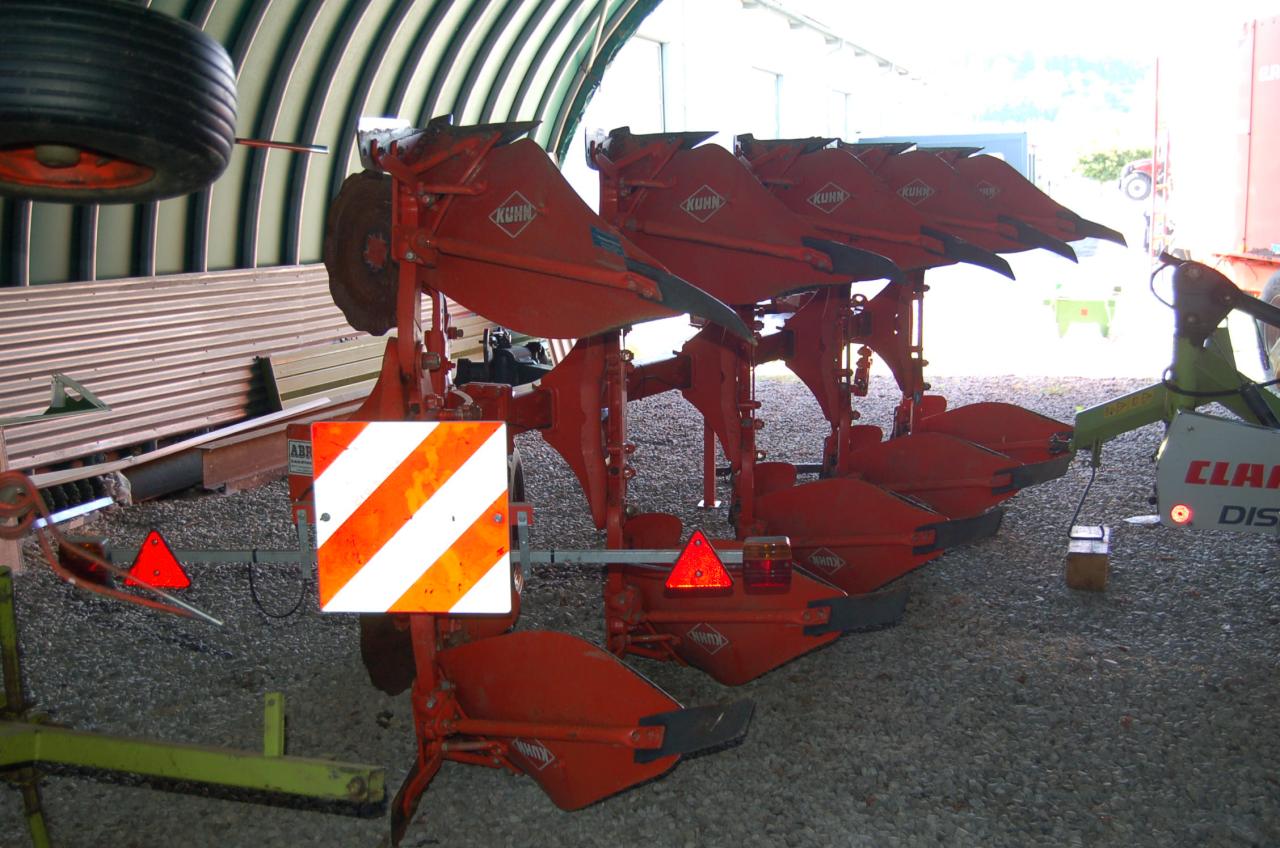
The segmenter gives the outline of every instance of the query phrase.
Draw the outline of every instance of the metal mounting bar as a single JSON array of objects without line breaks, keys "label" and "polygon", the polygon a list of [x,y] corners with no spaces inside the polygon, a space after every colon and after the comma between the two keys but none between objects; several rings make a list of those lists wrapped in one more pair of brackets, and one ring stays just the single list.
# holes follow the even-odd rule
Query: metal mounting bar
[{"label": "metal mounting bar", "polygon": [[381,801],[385,796],[385,774],[380,767],[322,759],[267,755],[262,753],[107,735],[18,721],[0,723],[0,771],[42,763],[78,766],[239,788],[282,793],[318,799],[365,803]]},{"label": "metal mounting bar", "polygon": [[[172,549],[175,558],[181,562],[222,563],[250,563],[311,565],[316,561],[310,522],[298,520],[295,524],[299,548],[292,550],[249,549]],[[113,548],[110,558],[112,562],[134,562],[138,554],[139,547]]]},{"label": "metal mounting bar", "polygon": [[[634,566],[651,565],[655,567],[669,566],[675,563],[681,553],[680,549],[625,549],[607,550],[591,549],[581,550],[553,549],[529,551],[523,562],[532,565],[604,565],[613,564]],[[742,549],[722,550],[717,548],[716,553],[724,565],[740,564],[744,561]]]}]

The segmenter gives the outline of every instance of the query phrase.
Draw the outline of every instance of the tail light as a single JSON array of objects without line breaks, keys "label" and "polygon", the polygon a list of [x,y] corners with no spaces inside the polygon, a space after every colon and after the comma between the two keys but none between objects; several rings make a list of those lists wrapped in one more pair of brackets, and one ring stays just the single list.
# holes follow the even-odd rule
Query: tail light
[{"label": "tail light", "polygon": [[748,537],[743,544],[743,575],[744,589],[748,591],[782,591],[790,588],[792,572],[792,552],[789,538],[785,536]]},{"label": "tail light", "polygon": [[110,559],[105,538],[96,536],[69,536],[65,538],[69,545],[60,545],[57,553],[58,561],[62,568],[78,579],[101,586],[113,587],[115,582],[112,574],[95,561],[80,554],[79,548],[103,559]]},{"label": "tail light", "polygon": [[733,582],[731,577],[714,548],[701,530],[696,529],[674,564],[665,584],[667,591],[685,593],[718,593],[732,588]]}]

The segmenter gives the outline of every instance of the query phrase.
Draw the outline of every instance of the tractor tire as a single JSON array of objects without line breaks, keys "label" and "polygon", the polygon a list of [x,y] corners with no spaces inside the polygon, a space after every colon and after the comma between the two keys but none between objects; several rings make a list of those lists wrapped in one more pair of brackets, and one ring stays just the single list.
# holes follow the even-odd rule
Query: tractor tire
[{"label": "tractor tire", "polygon": [[132,3],[115,0],[3,0],[0,4],[0,195],[64,203],[139,203],[188,194],[208,186],[226,170],[235,141],[236,93],[234,68],[226,51],[218,42],[190,24]]},{"label": "tractor tire", "polygon": [[328,272],[331,298],[353,328],[376,336],[384,334],[396,326],[399,265],[391,251],[392,211],[392,181],[389,175],[363,170],[347,177],[329,208],[323,250],[323,260]]},{"label": "tractor tire", "polygon": [[513,502],[525,502],[526,494],[525,475],[523,465],[522,456],[518,448],[514,448],[508,459],[509,500]]},{"label": "tractor tire", "polygon": [[1124,179],[1122,186],[1123,192],[1128,199],[1135,201],[1143,201],[1151,195],[1152,183],[1148,176],[1140,174],[1132,174]]},{"label": "tractor tire", "polygon": [[[1275,327],[1255,320],[1260,355],[1264,374],[1268,380],[1280,379],[1280,328]],[[1280,309],[1280,273],[1276,273],[1269,279],[1260,295],[1260,300]]]}]

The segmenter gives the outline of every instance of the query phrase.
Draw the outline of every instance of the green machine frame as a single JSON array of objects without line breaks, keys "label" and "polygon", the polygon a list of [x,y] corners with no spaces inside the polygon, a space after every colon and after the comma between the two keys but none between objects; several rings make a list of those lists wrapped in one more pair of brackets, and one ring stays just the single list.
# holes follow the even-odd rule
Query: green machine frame
[{"label": "green machine frame", "polygon": [[34,848],[51,847],[39,790],[40,765],[66,765],[318,800],[349,803],[361,808],[378,808],[385,799],[385,772],[377,766],[285,755],[285,702],[283,694],[273,691],[265,696],[263,751],[258,752],[175,743],[79,731],[50,724],[27,699],[23,687],[12,576],[8,566],[0,564],[0,653],[3,663],[3,698],[0,702],[0,776],[21,789],[28,828]]},{"label": "green machine frame", "polygon": [[1190,410],[1215,401],[1251,423],[1280,428],[1280,397],[1238,371],[1228,330],[1221,324],[1233,309],[1239,309],[1258,321],[1280,327],[1280,310],[1239,290],[1222,274],[1199,263],[1177,259],[1162,255],[1163,264],[1175,266],[1173,282],[1175,323],[1173,363],[1162,381],[1079,412],[1075,419],[1072,451],[1090,451],[1094,468],[1100,464],[1102,445],[1117,436],[1158,421],[1171,421],[1178,410]]}]

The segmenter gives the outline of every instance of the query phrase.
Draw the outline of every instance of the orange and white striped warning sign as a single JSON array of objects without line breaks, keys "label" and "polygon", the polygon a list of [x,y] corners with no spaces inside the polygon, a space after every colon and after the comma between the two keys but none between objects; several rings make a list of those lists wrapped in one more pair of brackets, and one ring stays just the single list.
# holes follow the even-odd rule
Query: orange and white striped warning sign
[{"label": "orange and white striped warning sign", "polygon": [[318,422],[311,427],[320,605],[324,612],[508,613],[511,609],[511,574],[505,425],[500,422]]}]

